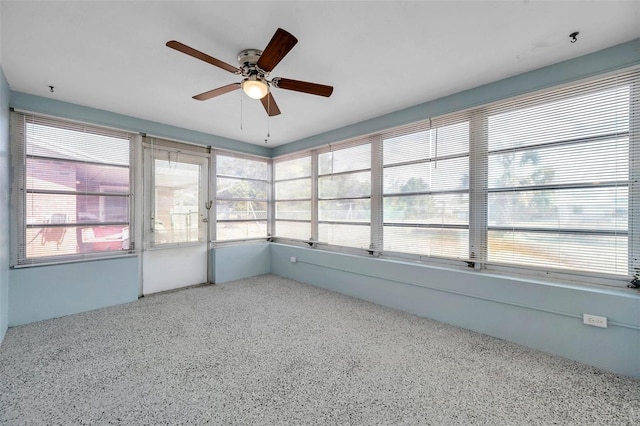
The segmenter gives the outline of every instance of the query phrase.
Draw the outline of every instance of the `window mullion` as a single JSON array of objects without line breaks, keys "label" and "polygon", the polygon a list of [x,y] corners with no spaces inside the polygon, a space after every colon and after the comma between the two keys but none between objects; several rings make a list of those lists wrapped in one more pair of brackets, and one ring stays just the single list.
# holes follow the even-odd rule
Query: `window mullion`
[{"label": "window mullion", "polygon": [[275,236],[275,201],[274,203],[275,195],[275,187],[273,167],[273,160],[268,160],[267,175],[268,182],[267,189],[267,235],[271,237]]},{"label": "window mullion", "polygon": [[17,265],[19,261],[26,258],[26,229],[24,225],[26,224],[26,130],[25,117],[21,114],[12,111],[11,116],[11,137],[13,165],[14,173],[12,195],[11,221],[13,225],[11,228],[11,241],[13,241],[10,260],[12,265]]},{"label": "window mullion", "polygon": [[630,84],[629,125],[629,177],[628,222],[629,275],[634,276],[640,273],[640,161],[640,81],[637,79]]},{"label": "window mullion", "polygon": [[382,138],[378,135],[371,143],[371,227],[371,235],[370,254],[378,255],[383,250],[383,223],[384,219],[383,206],[383,199],[382,195],[383,189],[383,155]]},{"label": "window mullion", "polygon": [[318,150],[311,151],[311,231],[310,240],[314,242],[318,242]]},{"label": "window mullion", "polygon": [[488,117],[480,111],[475,111],[471,117],[470,127],[469,180],[469,258],[475,260],[474,268],[478,270],[482,269],[487,260],[487,198],[488,176],[488,136],[487,129]]}]

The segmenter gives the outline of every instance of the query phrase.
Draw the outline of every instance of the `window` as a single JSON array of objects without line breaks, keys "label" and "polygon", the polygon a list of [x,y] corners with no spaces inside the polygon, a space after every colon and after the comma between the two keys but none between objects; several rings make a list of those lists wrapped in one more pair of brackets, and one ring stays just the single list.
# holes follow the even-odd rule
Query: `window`
[{"label": "window", "polygon": [[391,134],[383,139],[383,251],[407,253],[437,257],[469,259],[469,122],[431,126],[427,123],[396,135]]},{"label": "window", "polygon": [[[558,276],[603,283],[621,282],[640,271],[640,183],[640,70],[636,69],[427,120],[272,160],[214,150],[212,166],[215,171],[215,241],[266,239],[273,228],[276,238],[317,243],[330,249],[338,247],[364,254],[438,261],[462,266]],[[13,194],[15,204],[13,265],[18,265],[128,253],[131,249],[131,134],[28,115],[12,113],[12,145],[15,174]],[[196,241],[193,188],[198,187],[198,155],[179,169],[170,155],[156,160],[155,168],[174,191],[172,216],[159,217],[160,224],[170,224],[174,232],[158,232],[159,242]],[[189,191],[175,180],[179,176],[191,185]]]},{"label": "window", "polygon": [[264,238],[268,236],[267,226],[269,193],[268,189],[269,173],[269,162],[266,160],[249,158],[225,153],[216,153],[216,240],[220,241],[225,240]]},{"label": "window", "polygon": [[311,222],[312,202],[311,168],[312,164],[310,154],[303,157],[283,160],[274,162],[274,189],[275,219],[275,234],[280,237],[309,241],[312,236]]},{"label": "window", "polygon": [[[578,279],[604,284],[619,283],[640,271],[640,216],[636,213],[640,199],[640,94],[640,71],[636,69],[415,123],[354,140],[346,141],[276,160],[276,237],[304,238],[316,228],[319,242],[356,249],[377,256],[436,260],[470,267]],[[298,235],[293,230],[295,226],[303,227]]]},{"label": "window", "polygon": [[14,113],[12,117],[13,147],[16,174],[14,192],[16,207],[16,233],[17,249],[13,255],[13,264],[19,265],[126,252],[131,249],[130,210],[130,180],[131,136],[125,133],[75,124],[33,116]]},{"label": "window", "polygon": [[629,167],[630,149],[629,130],[630,86],[616,78],[540,97],[535,97],[504,104],[488,111],[488,262],[621,275],[629,274]]},{"label": "window", "polygon": [[318,241],[334,245],[369,249],[371,238],[370,226],[371,220],[371,143],[360,143],[353,146],[342,146],[318,154]]}]

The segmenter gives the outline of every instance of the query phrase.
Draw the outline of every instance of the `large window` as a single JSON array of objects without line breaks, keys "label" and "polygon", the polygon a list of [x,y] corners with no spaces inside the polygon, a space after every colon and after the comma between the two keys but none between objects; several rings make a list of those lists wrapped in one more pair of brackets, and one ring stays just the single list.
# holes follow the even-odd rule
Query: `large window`
[{"label": "large window", "polygon": [[[379,256],[437,260],[482,269],[520,272],[605,283],[622,282],[640,271],[640,216],[637,212],[640,201],[640,97],[640,71],[631,71],[430,119],[374,134],[360,140],[341,142],[276,160],[276,224],[276,237],[295,237],[285,220],[295,218],[305,226],[298,239],[310,231],[321,242]],[[297,176],[286,176],[285,170],[297,170]],[[296,190],[300,199],[286,192]]]},{"label": "large window", "polygon": [[503,105],[488,114],[488,262],[505,263],[624,275],[628,273],[629,172],[629,127],[630,85],[620,83],[614,79],[593,87],[582,87],[550,97],[526,99]]},{"label": "large window", "polygon": [[216,241],[241,239],[264,238],[268,236],[267,226],[269,193],[268,189],[269,173],[269,164],[267,160],[249,158],[225,153],[216,153]]},{"label": "large window", "polygon": [[312,164],[310,154],[301,157],[274,162],[274,186],[275,224],[276,234],[281,237],[302,240],[310,240],[312,236],[311,222],[312,202],[312,187],[311,182]]},{"label": "large window", "polygon": [[384,219],[383,238],[383,251],[388,252],[398,252],[439,257],[468,259],[469,246],[468,230],[469,202],[469,125],[467,120],[459,123],[436,126],[420,126],[400,135],[391,135],[383,139],[383,215]]},{"label": "large window", "polygon": [[13,256],[13,263],[17,265],[65,259],[126,252],[131,249],[130,230],[130,178],[131,136],[125,133],[78,125],[32,116],[14,113],[12,125],[14,146],[13,152],[16,169],[14,193],[16,208],[16,231],[17,249]]},{"label": "large window", "polygon": [[345,146],[319,153],[318,162],[318,241],[335,245],[369,249],[371,238],[370,230],[371,212],[371,143],[360,143],[353,146]]}]

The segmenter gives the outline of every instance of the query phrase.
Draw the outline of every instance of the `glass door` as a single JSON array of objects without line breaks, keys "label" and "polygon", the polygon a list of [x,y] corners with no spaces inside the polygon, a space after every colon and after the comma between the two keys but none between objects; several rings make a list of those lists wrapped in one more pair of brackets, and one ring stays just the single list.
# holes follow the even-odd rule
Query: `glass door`
[{"label": "glass door", "polygon": [[146,186],[145,227],[145,245],[143,249],[143,295],[207,282],[207,256],[208,211],[208,157],[186,153],[182,151],[154,146],[145,148],[145,182]]}]

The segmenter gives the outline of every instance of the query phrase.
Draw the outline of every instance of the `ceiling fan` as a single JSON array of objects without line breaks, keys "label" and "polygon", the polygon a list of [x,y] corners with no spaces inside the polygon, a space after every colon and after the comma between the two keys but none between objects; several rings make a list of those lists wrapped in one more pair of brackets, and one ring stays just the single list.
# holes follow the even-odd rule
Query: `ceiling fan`
[{"label": "ceiling fan", "polygon": [[231,65],[174,40],[167,42],[166,46],[196,58],[227,71],[244,77],[241,82],[227,85],[193,96],[194,99],[203,101],[241,88],[249,97],[260,100],[269,116],[275,116],[281,113],[274,99],[270,89],[272,87],[321,96],[328,97],[332,94],[334,87],[320,84],[284,78],[276,77],[269,80],[269,74],[275,67],[288,53],[294,47],[298,40],[285,30],[278,28],[264,50],[252,49],[246,49],[239,52],[238,57],[239,68]]}]

